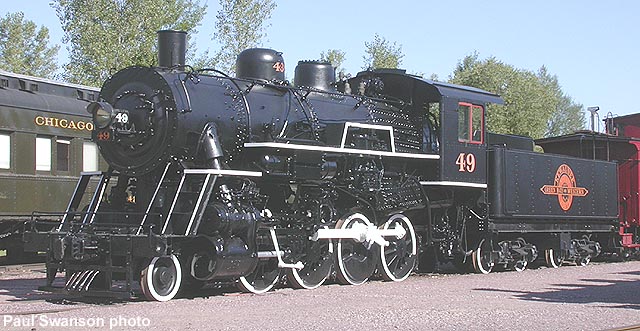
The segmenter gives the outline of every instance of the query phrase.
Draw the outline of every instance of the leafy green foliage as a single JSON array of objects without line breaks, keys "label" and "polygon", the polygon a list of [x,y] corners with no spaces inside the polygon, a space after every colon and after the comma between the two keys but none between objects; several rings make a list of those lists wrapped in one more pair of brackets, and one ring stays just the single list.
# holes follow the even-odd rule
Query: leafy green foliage
[{"label": "leafy green foliage", "polygon": [[206,11],[206,5],[200,5],[198,0],[55,0],[52,4],[56,11],[65,33],[64,42],[69,43],[70,61],[64,67],[64,78],[75,83],[98,86],[114,71],[133,65],[149,66],[157,63],[156,42],[157,38],[156,31],[164,29],[182,30],[191,33],[195,32]]},{"label": "leafy green foliage", "polygon": [[58,67],[55,60],[59,49],[57,45],[49,47],[49,31],[46,27],[42,26],[38,29],[35,23],[24,18],[24,13],[20,12],[8,13],[5,17],[0,19],[0,68],[4,70],[29,75],[48,78],[53,78]]},{"label": "leafy green foliage", "polygon": [[397,68],[401,65],[404,54],[402,54],[402,46],[397,44],[396,42],[391,43],[376,33],[373,40],[369,42],[365,42],[365,51],[367,55],[363,56],[364,60],[364,64],[363,69],[366,70],[382,68]]},{"label": "leafy green foliage", "polygon": [[554,112],[549,120],[546,136],[548,137],[566,134],[576,131],[585,129],[584,105],[577,103],[569,96],[563,94],[560,98],[558,103],[556,112]]},{"label": "leafy green foliage", "polygon": [[321,61],[325,61],[330,63],[336,70],[336,77],[342,78],[346,76],[345,69],[341,67],[346,59],[346,52],[336,49],[330,49],[325,52],[321,52],[320,57]]},{"label": "leafy green foliage", "polygon": [[519,69],[501,62],[494,57],[483,60],[478,60],[478,55],[474,54],[466,57],[460,62],[454,72],[450,82],[457,84],[472,86],[499,94],[505,101],[505,105],[490,105],[487,109],[487,129],[497,133],[523,135],[529,136],[535,139],[543,137],[547,132],[548,124],[550,119],[558,107],[559,100],[554,89],[544,82],[533,72]]},{"label": "leafy green foliage", "polygon": [[218,69],[230,74],[235,72],[235,61],[238,54],[245,49],[259,46],[260,43],[265,36],[266,22],[270,19],[272,11],[276,8],[276,4],[274,0],[220,0],[221,7],[216,16],[214,39],[221,43],[221,49],[215,54],[214,58],[208,60],[208,65],[215,65]]},{"label": "leafy green foliage", "polygon": [[584,129],[585,125],[584,106],[575,102],[572,98],[564,93],[561,88],[556,75],[551,75],[544,66],[539,69],[538,76],[540,81],[548,87],[554,94],[558,101],[556,108],[549,119],[545,136],[556,136],[570,133],[575,131]]}]

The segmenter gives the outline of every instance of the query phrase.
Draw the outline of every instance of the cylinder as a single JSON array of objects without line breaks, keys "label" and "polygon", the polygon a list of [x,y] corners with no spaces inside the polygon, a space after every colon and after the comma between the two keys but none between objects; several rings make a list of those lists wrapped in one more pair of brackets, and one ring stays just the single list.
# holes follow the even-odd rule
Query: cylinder
[{"label": "cylinder", "polygon": [[157,32],[158,36],[158,66],[163,67],[172,67],[186,64],[185,63],[186,49],[186,38],[187,34],[185,31],[167,30],[161,30]]}]

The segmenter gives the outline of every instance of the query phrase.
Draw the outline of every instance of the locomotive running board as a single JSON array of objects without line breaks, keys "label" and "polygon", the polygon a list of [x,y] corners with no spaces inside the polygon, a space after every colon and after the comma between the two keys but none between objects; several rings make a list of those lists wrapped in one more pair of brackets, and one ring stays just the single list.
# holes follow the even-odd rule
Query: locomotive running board
[{"label": "locomotive running board", "polygon": [[479,183],[465,182],[445,181],[421,181],[420,184],[424,186],[448,186],[463,187],[478,188],[482,188],[486,189],[487,188],[487,184]]},{"label": "locomotive running board", "polygon": [[411,153],[393,152],[357,149],[333,147],[326,146],[306,145],[272,142],[260,142],[256,143],[245,143],[244,148],[268,148],[294,150],[311,151],[337,153],[367,155],[389,157],[409,158],[416,159],[425,159],[436,160],[440,159],[440,155],[434,154],[425,154]]},{"label": "locomotive running board", "polygon": [[184,172],[186,174],[201,174],[203,175],[207,174],[219,176],[231,176],[252,177],[261,177],[263,172],[250,171],[238,170],[216,169],[185,169]]}]

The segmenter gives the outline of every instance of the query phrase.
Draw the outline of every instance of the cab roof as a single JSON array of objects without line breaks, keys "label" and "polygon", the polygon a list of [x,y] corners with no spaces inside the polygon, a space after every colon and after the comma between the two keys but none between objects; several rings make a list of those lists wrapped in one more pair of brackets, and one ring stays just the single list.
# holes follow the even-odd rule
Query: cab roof
[{"label": "cab roof", "polygon": [[378,69],[373,71],[366,71],[358,73],[358,75],[351,80],[362,80],[366,78],[376,77],[381,79],[384,83],[383,94],[396,97],[406,102],[412,102],[416,95],[426,95],[429,100],[438,101],[443,98],[453,98],[465,101],[473,101],[479,103],[483,103],[504,104],[504,100],[497,94],[473,87],[435,81],[423,78],[418,76],[407,74],[406,70],[396,69]]}]

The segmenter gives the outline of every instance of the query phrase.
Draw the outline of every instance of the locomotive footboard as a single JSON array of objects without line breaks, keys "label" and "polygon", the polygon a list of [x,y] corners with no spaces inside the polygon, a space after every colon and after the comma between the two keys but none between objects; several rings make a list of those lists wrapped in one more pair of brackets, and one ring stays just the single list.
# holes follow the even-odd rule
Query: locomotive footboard
[{"label": "locomotive footboard", "polygon": [[[107,231],[96,230],[91,226],[81,232],[77,231],[79,226],[68,231],[26,232],[23,238],[27,246],[31,250],[46,252],[46,270],[47,276],[46,285],[41,289],[57,292],[64,292],[72,295],[134,297],[140,295],[140,288],[137,284],[140,280],[140,273],[143,269],[146,261],[165,256],[171,256],[171,238],[155,235],[148,227],[143,234],[135,234],[137,227],[124,227],[120,224],[112,224],[124,232],[120,234]],[[64,279],[57,279],[57,272],[64,272]]]}]

